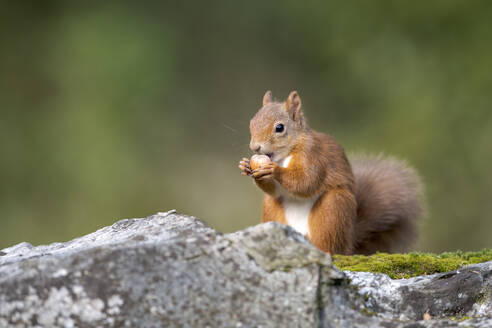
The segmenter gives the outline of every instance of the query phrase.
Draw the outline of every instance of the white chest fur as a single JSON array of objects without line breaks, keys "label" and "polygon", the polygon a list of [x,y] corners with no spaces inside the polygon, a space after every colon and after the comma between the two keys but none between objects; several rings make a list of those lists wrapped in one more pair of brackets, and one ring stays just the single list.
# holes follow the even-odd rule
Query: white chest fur
[{"label": "white chest fur", "polygon": [[[287,224],[300,233],[307,236],[310,235],[308,222],[310,211],[317,200],[319,196],[315,196],[311,198],[298,198],[289,193],[276,181],[276,193],[278,197],[282,197],[282,204]],[[289,165],[292,156],[289,156],[279,162],[279,165],[285,168]]]},{"label": "white chest fur", "polygon": [[314,197],[312,198],[306,199],[284,198],[282,205],[284,209],[285,217],[288,224],[290,226],[300,233],[304,235],[309,236],[310,234],[308,221],[310,212],[312,208],[318,197]]}]

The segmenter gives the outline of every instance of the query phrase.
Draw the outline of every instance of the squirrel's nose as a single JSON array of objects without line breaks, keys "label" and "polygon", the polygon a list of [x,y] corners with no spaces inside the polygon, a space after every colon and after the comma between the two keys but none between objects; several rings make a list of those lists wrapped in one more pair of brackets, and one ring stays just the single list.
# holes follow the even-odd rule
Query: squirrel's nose
[{"label": "squirrel's nose", "polygon": [[255,152],[258,153],[261,149],[261,145],[260,145],[257,143],[250,143],[250,149]]}]

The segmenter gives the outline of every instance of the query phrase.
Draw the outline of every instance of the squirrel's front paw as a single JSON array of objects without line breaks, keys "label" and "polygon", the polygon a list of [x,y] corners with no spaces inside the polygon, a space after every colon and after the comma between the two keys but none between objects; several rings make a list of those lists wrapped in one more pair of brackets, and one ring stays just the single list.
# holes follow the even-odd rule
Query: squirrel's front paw
[{"label": "squirrel's front paw", "polygon": [[252,176],[257,180],[264,180],[273,178],[275,169],[276,169],[277,165],[276,163],[272,162],[267,164],[262,165],[257,169],[252,171]]},{"label": "squirrel's front paw", "polygon": [[243,158],[239,163],[238,167],[241,169],[241,174],[247,176],[252,174],[252,171],[250,165],[250,160],[246,158]]}]

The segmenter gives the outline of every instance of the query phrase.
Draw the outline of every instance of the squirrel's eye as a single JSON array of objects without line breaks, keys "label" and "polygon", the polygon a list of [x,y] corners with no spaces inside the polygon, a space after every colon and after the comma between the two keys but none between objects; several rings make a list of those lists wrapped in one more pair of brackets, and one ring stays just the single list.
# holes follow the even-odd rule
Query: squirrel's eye
[{"label": "squirrel's eye", "polygon": [[275,132],[280,133],[284,131],[284,125],[282,124],[277,124],[275,130]]}]

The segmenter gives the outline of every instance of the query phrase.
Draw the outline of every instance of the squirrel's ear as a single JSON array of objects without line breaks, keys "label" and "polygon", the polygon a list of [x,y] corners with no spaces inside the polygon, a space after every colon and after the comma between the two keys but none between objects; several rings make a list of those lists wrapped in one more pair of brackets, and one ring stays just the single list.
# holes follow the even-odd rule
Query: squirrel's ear
[{"label": "squirrel's ear", "polygon": [[270,90],[266,92],[263,98],[263,106],[264,106],[272,102],[273,101],[272,97],[272,93]]},{"label": "squirrel's ear", "polygon": [[289,95],[286,101],[285,106],[287,111],[291,114],[294,121],[298,120],[300,118],[301,114],[301,100],[297,92],[298,91],[292,91]]}]

